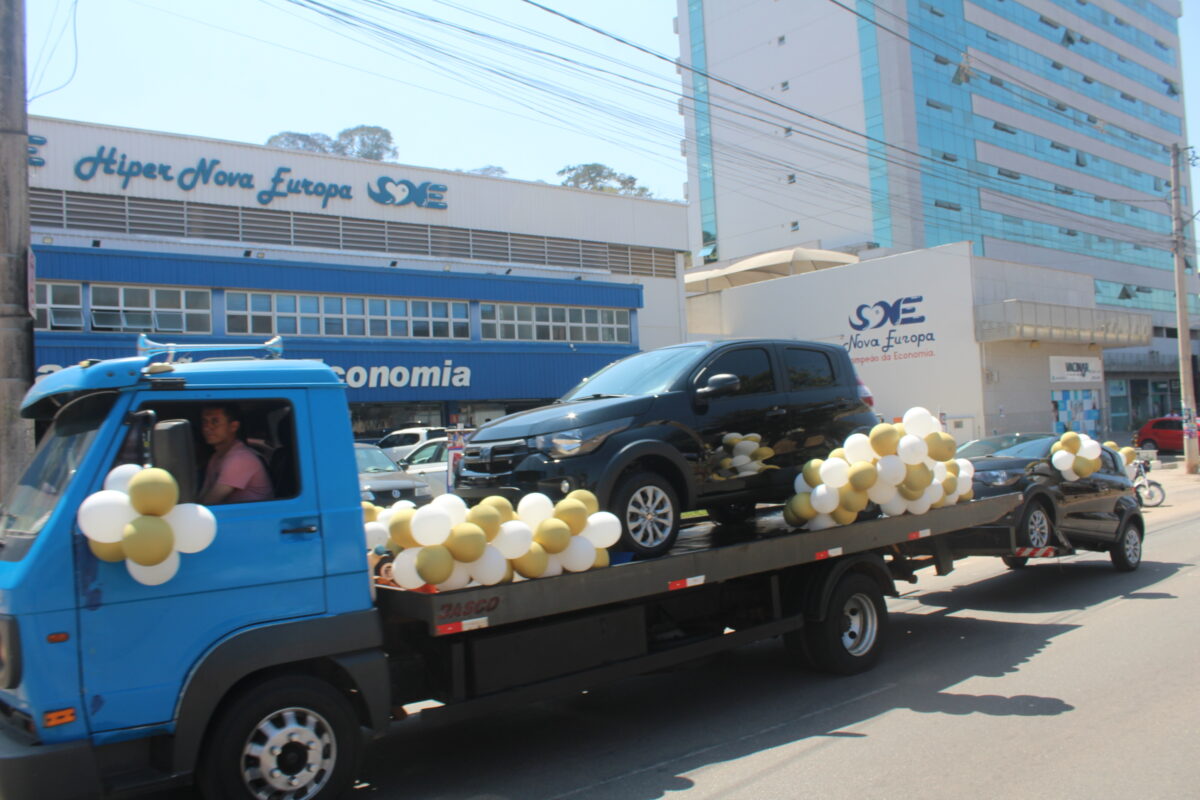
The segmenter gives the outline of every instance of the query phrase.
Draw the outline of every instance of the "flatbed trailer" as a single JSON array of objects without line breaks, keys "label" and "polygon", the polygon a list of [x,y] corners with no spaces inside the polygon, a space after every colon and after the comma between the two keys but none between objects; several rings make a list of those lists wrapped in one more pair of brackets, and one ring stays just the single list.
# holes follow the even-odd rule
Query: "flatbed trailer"
[{"label": "flatbed trailer", "polygon": [[953,570],[955,532],[997,521],[1022,502],[1017,493],[936,509],[922,515],[869,520],[816,532],[795,531],[774,510],[741,527],[706,525],[684,534],[670,555],[576,574],[431,594],[378,586],[377,599],[392,671],[393,709],[422,701],[422,716],[445,718],[576,691],[606,681],[659,669],[765,638],[783,635],[790,651],[824,670],[847,675],[870,668],[881,656],[886,626],[884,595],[895,595],[894,579],[914,581],[917,569],[933,566],[940,575]]}]

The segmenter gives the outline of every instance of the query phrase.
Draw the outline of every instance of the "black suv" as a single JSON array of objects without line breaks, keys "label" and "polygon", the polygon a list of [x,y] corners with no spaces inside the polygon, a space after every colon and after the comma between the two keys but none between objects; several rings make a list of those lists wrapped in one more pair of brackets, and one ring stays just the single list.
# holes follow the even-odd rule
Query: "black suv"
[{"label": "black suv", "polygon": [[785,340],[751,340],[687,343],[639,353],[610,364],[575,387],[554,404],[503,417],[484,425],[472,436],[455,468],[455,493],[471,502],[498,493],[514,501],[532,491],[544,492],[554,500],[580,487],[596,493],[601,506],[614,512],[623,522],[622,548],[642,558],[662,555],[674,544],[683,510],[705,507],[716,521],[730,522],[752,516],[756,502],[781,502],[792,494],[795,475],[809,458],[825,456],[853,432],[867,430],[878,421],[863,400],[853,366],[843,348],[835,345]]}]

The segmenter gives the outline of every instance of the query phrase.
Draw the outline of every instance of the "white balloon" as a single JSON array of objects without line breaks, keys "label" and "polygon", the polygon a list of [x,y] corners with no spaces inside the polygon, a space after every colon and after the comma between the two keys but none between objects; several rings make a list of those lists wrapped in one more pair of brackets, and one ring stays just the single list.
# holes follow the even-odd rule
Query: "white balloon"
[{"label": "white balloon", "polygon": [[734,455],[731,461],[731,466],[735,468],[739,468],[751,462],[750,456],[744,454]]},{"label": "white balloon", "polygon": [[535,492],[525,495],[519,500],[516,511],[518,518],[535,530],[541,522],[553,516],[554,505],[550,498],[544,494]]},{"label": "white balloon", "polygon": [[928,447],[923,439],[908,432],[900,441],[898,445],[898,456],[903,463],[910,465],[923,463],[928,456]]},{"label": "white balloon", "polygon": [[376,521],[365,523],[364,527],[365,531],[366,545],[368,549],[373,549],[388,542],[389,536],[389,532],[388,528]]},{"label": "white balloon", "polygon": [[470,572],[473,579],[486,586],[495,585],[503,579],[507,570],[507,562],[503,554],[494,545],[490,544],[485,548],[484,555],[470,564]]},{"label": "white balloon", "polygon": [[934,464],[931,468],[933,473],[933,478],[934,482],[939,483],[943,482],[948,475],[948,473],[944,462],[934,462]]},{"label": "white balloon", "polygon": [[466,587],[471,582],[471,573],[468,565],[462,562],[455,561],[451,575],[447,580],[439,584],[436,584],[436,588],[440,591],[452,591]]},{"label": "white balloon", "polygon": [[1094,459],[1100,457],[1101,449],[1100,443],[1088,438],[1080,447],[1079,455],[1088,460]]},{"label": "white balloon", "polygon": [[816,531],[823,530],[837,526],[839,524],[829,514],[823,513],[817,515],[804,526],[805,530]]},{"label": "white balloon", "polygon": [[932,433],[937,431],[937,424],[931,413],[923,407],[914,407],[906,411],[902,420],[906,434],[914,435],[922,439]]},{"label": "white balloon", "polygon": [[580,535],[584,536],[592,543],[595,548],[606,548],[615,545],[621,536],[621,522],[617,516],[607,511],[600,511],[588,517],[586,526]]},{"label": "white balloon", "polygon": [[867,493],[869,500],[881,506],[896,497],[898,493],[897,487],[892,484],[878,481],[868,489]]},{"label": "white balloon", "polygon": [[950,494],[946,494],[943,499],[944,499],[944,504],[947,506],[955,505],[959,499],[959,493],[955,492]]},{"label": "white balloon", "polygon": [[413,539],[419,544],[425,546],[430,546],[443,544],[449,536],[452,525],[451,516],[443,506],[431,504],[418,508],[413,515],[410,525]]},{"label": "white balloon", "polygon": [[931,503],[925,495],[923,495],[917,499],[907,503],[909,514],[919,515],[927,513],[930,509]]},{"label": "white balloon", "polygon": [[[188,554],[199,552],[208,547],[215,538],[218,523],[212,511],[205,506],[192,503],[185,503],[174,506],[163,518],[171,527],[174,533],[176,550]],[[384,530],[386,540],[386,526]]]},{"label": "white balloon", "polygon": [[596,548],[591,541],[581,536],[572,536],[566,549],[558,555],[564,569],[570,572],[582,572],[588,570],[594,565],[596,556]]},{"label": "white balloon", "polygon": [[861,461],[872,462],[878,457],[871,445],[869,437],[861,433],[856,433],[849,436],[845,441],[843,447],[846,453],[848,461],[852,463]]},{"label": "white balloon", "polygon": [[1074,465],[1075,455],[1064,449],[1054,453],[1051,457],[1051,462],[1054,467],[1060,470],[1070,470]]},{"label": "white balloon", "polygon": [[399,500],[390,507],[393,511],[408,508],[416,508],[417,504],[411,500],[403,499]]},{"label": "white balloon", "polygon": [[880,506],[883,513],[890,517],[894,517],[902,515],[907,512],[909,502],[897,493],[893,498],[885,503],[881,503]]},{"label": "white balloon", "polygon": [[466,521],[467,507],[465,502],[459,497],[451,493],[445,493],[434,498],[430,504],[440,507],[449,515],[451,522],[451,527],[458,525]]},{"label": "white balloon", "polygon": [[113,543],[123,541],[124,526],[140,515],[132,507],[127,494],[114,490],[102,490],[88,496],[80,505],[77,515],[77,521],[85,536],[99,543]]},{"label": "white balloon", "polygon": [[824,461],[821,466],[819,472],[822,482],[833,489],[841,488],[849,482],[849,464],[841,458],[831,458]]},{"label": "white balloon", "polygon": [[735,445],[741,441],[743,437],[738,433],[732,433],[732,432],[724,435],[722,439],[722,445],[728,450],[732,451]]},{"label": "white balloon", "polygon": [[1072,470],[1062,470],[1064,478],[1068,481],[1074,481],[1079,480],[1079,475]]},{"label": "white balloon", "polygon": [[895,486],[904,481],[907,475],[905,462],[902,461],[898,455],[887,455],[881,457],[876,465],[878,477],[876,485],[883,483]]},{"label": "white balloon", "polygon": [[424,586],[425,582],[419,575],[416,568],[416,558],[421,549],[420,547],[406,549],[397,554],[392,563],[392,577],[396,584],[405,589],[414,590]]},{"label": "white balloon", "polygon": [[506,559],[514,559],[525,555],[529,551],[533,536],[532,528],[522,520],[511,520],[501,524],[499,532],[491,544],[497,548]]},{"label": "white balloon", "polygon": [[126,567],[132,578],[143,585],[152,586],[160,585],[168,581],[176,575],[180,565],[180,555],[178,551],[172,550],[168,557],[158,564],[149,567],[140,565],[130,559],[126,559]]},{"label": "white balloon", "polygon": [[[931,470],[938,464],[941,463],[927,456],[923,459],[923,463]],[[925,446],[928,447],[928,445]]]},{"label": "white balloon", "polygon": [[798,473],[794,479],[793,486],[794,493],[808,493],[811,489],[804,478],[803,475]]},{"label": "white balloon", "polygon": [[549,554],[547,560],[547,567],[540,577],[543,578],[560,576],[563,572],[563,568],[561,554]]},{"label": "white balloon", "polygon": [[940,483],[934,482],[923,491],[922,499],[928,500],[931,505],[942,499],[944,495],[944,490]]},{"label": "white balloon", "polygon": [[748,439],[744,439],[734,445],[731,452],[735,458],[743,455],[748,456],[759,447],[759,442]]},{"label": "white balloon", "polygon": [[838,490],[826,484],[822,484],[811,491],[810,498],[810,502],[814,510],[821,514],[829,514],[837,508],[840,502],[840,496]]},{"label": "white balloon", "polygon": [[104,482],[103,489],[108,490],[119,491],[127,494],[129,483],[133,476],[142,470],[142,466],[135,464],[123,464],[111,470],[106,477]]},{"label": "white balloon", "polygon": [[960,469],[960,476],[964,476],[969,482],[975,473],[975,469],[971,461],[964,458],[955,459]]}]

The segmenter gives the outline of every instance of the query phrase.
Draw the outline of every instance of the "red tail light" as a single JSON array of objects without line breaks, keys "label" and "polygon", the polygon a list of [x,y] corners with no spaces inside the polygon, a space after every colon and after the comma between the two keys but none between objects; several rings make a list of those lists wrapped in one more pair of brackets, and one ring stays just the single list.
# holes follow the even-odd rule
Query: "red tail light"
[{"label": "red tail light", "polygon": [[870,407],[873,407],[874,403],[874,398],[870,389],[860,378],[856,378],[857,382],[858,396],[864,403]]}]

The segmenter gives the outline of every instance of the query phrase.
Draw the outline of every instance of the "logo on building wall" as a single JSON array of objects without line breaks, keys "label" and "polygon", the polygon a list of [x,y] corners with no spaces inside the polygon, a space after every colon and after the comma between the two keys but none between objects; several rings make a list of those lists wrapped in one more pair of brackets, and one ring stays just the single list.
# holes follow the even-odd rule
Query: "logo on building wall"
[{"label": "logo on building wall", "polygon": [[1077,383],[1103,381],[1103,367],[1101,358],[1050,356],[1049,361],[1051,383]]},{"label": "logo on building wall", "polygon": [[427,181],[417,184],[405,179],[397,179],[382,175],[372,184],[366,185],[369,198],[382,205],[400,206],[409,205],[433,209],[446,209],[445,195],[448,187]]},{"label": "logo on building wall", "polygon": [[888,325],[905,325],[925,322],[925,317],[917,314],[917,305],[923,301],[923,296],[908,296],[893,301],[881,300],[873,304],[860,304],[849,320],[849,325],[853,330],[862,331],[868,328],[876,329]]},{"label": "logo on building wall", "polygon": [[867,363],[936,356],[933,344],[936,340],[934,331],[900,328],[926,323],[927,319],[919,307],[924,301],[923,296],[905,296],[892,301],[886,300],[858,305],[847,321],[853,332],[843,343],[856,366]]}]

